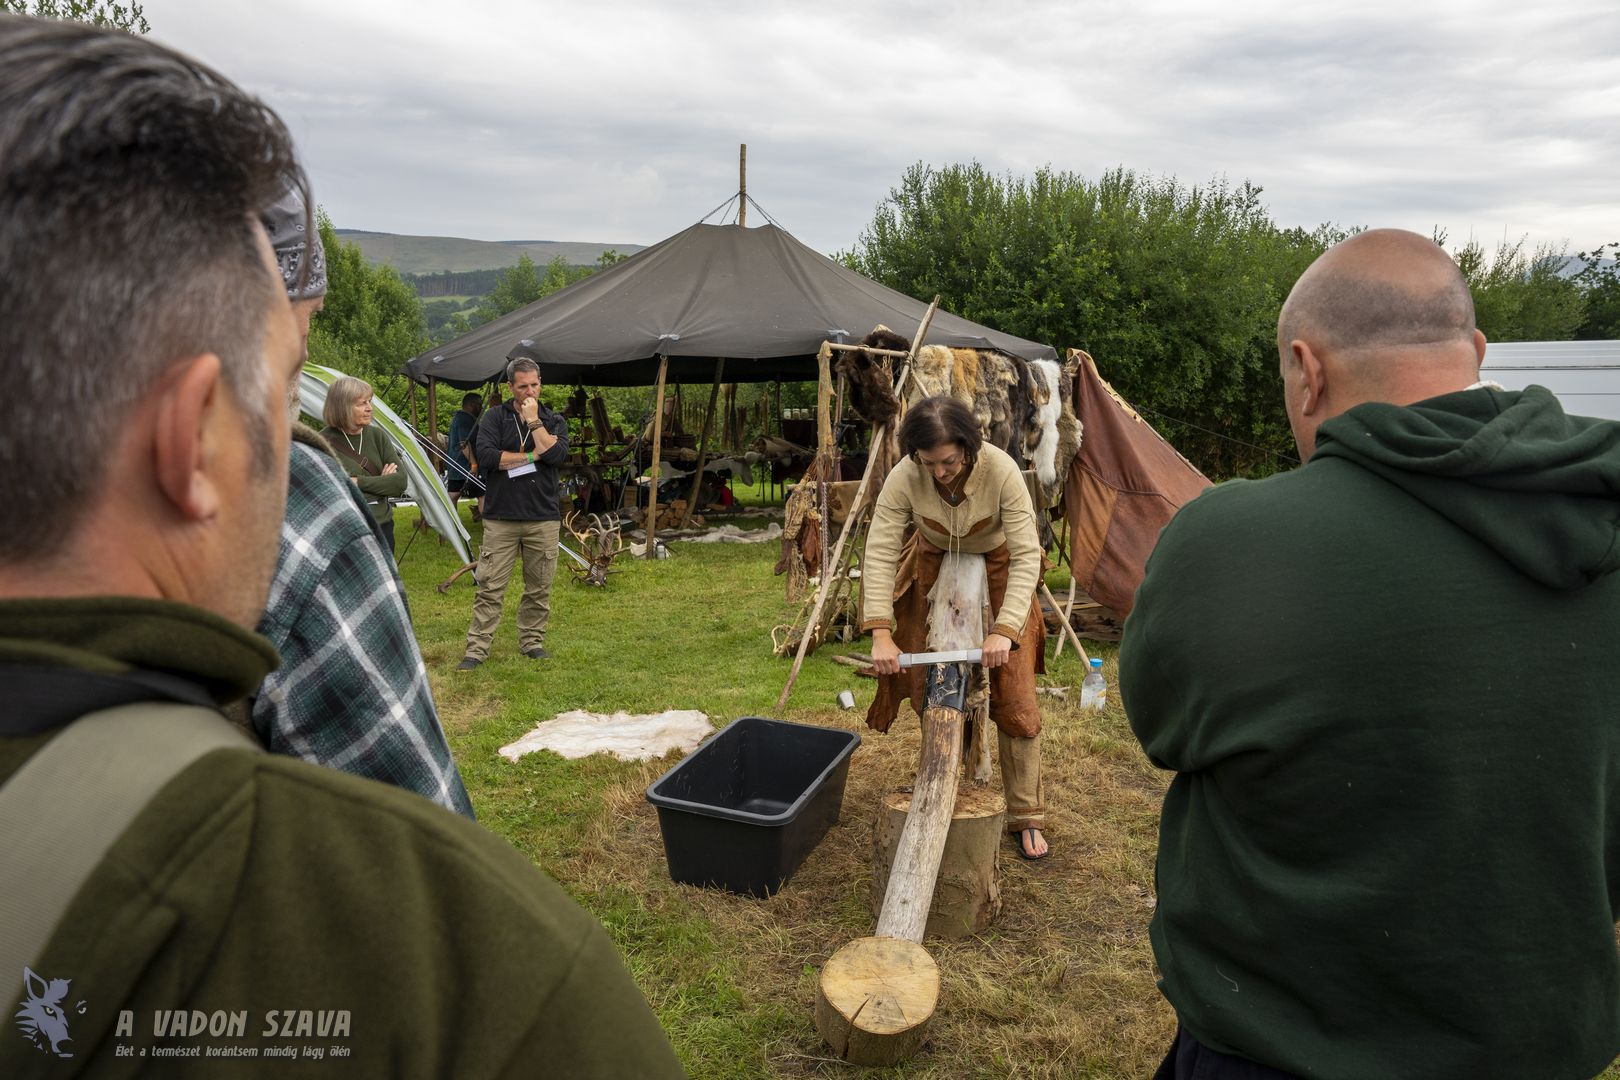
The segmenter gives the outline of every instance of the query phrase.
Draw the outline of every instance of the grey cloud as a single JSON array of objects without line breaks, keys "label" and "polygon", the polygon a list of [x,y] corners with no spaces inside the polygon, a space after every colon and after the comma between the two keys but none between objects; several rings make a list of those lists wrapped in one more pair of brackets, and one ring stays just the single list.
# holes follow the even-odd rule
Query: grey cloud
[{"label": "grey cloud", "polygon": [[1506,0],[1441,9],[1412,3],[1325,14],[1278,0],[1215,9],[1204,3],[876,2],[837,0],[812,8],[699,0],[676,8],[634,2],[583,7],[549,3],[446,11],[354,0],[338,14],[301,0],[275,18],[264,9],[191,0],[147,0],[154,31],[264,94],[293,124],[322,201],[340,224],[407,232],[650,243],[690,223],[736,189],[736,143],[749,143],[751,195],[803,240],[826,252],[849,246],[908,164],[977,161],[1023,174],[1043,164],[1092,176],[1117,164],[1198,184],[1218,175],[1255,181],[1283,225],[1394,223],[1494,236],[1504,228],[1584,245],[1619,235],[1620,15],[1607,0],[1534,13]]}]

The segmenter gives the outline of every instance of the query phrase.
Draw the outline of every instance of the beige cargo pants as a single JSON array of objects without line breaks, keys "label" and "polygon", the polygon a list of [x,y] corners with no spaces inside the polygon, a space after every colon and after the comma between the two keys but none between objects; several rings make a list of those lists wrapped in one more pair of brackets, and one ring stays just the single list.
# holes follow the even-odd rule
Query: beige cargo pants
[{"label": "beige cargo pants", "polygon": [[482,547],[477,564],[478,589],[464,657],[480,661],[487,659],[502,614],[504,597],[514,564],[521,555],[523,566],[523,590],[517,613],[518,644],[520,653],[543,646],[550,612],[549,595],[557,564],[561,522],[492,520],[485,516]]}]

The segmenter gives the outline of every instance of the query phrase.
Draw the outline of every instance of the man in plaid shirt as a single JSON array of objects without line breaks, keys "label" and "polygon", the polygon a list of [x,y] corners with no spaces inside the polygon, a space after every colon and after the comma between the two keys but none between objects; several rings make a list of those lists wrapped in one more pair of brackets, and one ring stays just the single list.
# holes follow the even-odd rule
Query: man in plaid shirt
[{"label": "man in plaid shirt", "polygon": [[[313,433],[295,422],[286,507],[275,570],[264,614],[256,630],[279,650],[283,664],[265,679],[252,703],[251,726],[268,750],[414,791],[455,812],[474,818],[471,802],[446,744],[409,616],[404,589],[393,562],[375,534],[371,517],[353,484]],[[306,339],[310,317],[319,309],[326,290],[326,274],[319,236],[303,237],[304,207],[295,195],[266,211],[265,224]],[[300,288],[300,269],[305,258],[311,261]]]}]

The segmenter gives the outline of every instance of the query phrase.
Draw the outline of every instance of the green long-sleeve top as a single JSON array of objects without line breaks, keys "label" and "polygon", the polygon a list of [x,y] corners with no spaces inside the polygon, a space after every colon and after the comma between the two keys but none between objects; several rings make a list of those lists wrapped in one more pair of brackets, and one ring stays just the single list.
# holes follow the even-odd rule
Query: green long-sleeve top
[{"label": "green long-sleeve top", "polygon": [[[43,1052],[9,1024],[0,1043],[0,1077],[162,1077],[228,1078],[279,1075],[379,1078],[680,1077],[680,1064],[607,936],[590,916],[503,839],[413,793],[277,755],[230,749],[210,752],[179,774],[140,812],[70,903],[32,970],[43,980],[69,980],[70,1059]],[[224,704],[256,686],[276,660],[269,643],[199,609],[149,599],[0,600],[0,662],[118,673],[134,665],[197,681]],[[0,738],[0,784],[45,742],[47,735]],[[241,1033],[187,1032],[195,1011],[212,1021],[243,1013]],[[323,1058],[266,1062],[267,1050],[320,1048]],[[255,1052],[258,1057],[208,1056],[208,1049]],[[22,972],[12,971],[14,994],[22,1001]]]},{"label": "green long-sleeve top", "polygon": [[1620,573],[1620,425],[1565,415],[1548,391],[1535,386],[1517,394],[1477,388],[1406,406],[1364,404],[1320,427],[1317,452],[1303,468],[1262,481],[1225,483],[1186,505],[1161,534],[1122,637],[1119,686],[1130,723],[1152,761],[1177,773],[1163,804],[1152,937],[1165,995],[1200,1042],[1302,1076],[1335,1078],[1444,1077],[1586,1080],[1620,1054],[1620,962],[1614,939],[1620,904]]},{"label": "green long-sleeve top", "polygon": [[[322,434],[334,451],[336,458],[366,497],[367,505],[375,519],[382,525],[392,520],[392,508],[389,499],[405,495],[408,479],[391,440],[381,432],[374,422],[363,427],[359,435],[351,435],[331,426],[324,428]],[[396,471],[388,475],[373,475],[361,467],[352,455],[361,456],[380,473],[385,466],[393,464]]]},{"label": "green long-sleeve top", "polygon": [[1041,556],[1032,503],[1022,472],[1009,455],[986,442],[981,449],[963,490],[963,502],[953,507],[945,502],[928,470],[909,457],[899,462],[887,477],[876,502],[862,566],[862,630],[880,627],[892,630],[895,580],[907,524],[914,524],[928,541],[942,550],[982,554],[1007,544],[1009,551],[1008,582],[1002,606],[993,616],[993,631],[1016,642],[1021,638],[1040,574]]}]

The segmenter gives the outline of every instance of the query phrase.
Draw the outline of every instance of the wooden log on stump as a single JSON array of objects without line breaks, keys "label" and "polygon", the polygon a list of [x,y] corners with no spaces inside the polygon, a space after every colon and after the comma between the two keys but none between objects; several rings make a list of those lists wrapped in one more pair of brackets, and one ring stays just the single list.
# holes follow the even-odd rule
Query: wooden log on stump
[{"label": "wooden log on stump", "polygon": [[816,1027],[838,1057],[863,1065],[891,1066],[910,1058],[921,1046],[938,999],[940,982],[938,967],[919,943],[888,937],[865,937],[850,942],[838,950],[822,968],[815,1011]]},{"label": "wooden log on stump", "polygon": [[922,941],[956,798],[963,740],[963,713],[952,709],[929,706],[923,714],[923,746],[911,804],[893,862],[876,929],[877,936],[891,936],[917,942]]},{"label": "wooden log on stump", "polygon": [[[969,784],[958,791],[925,927],[925,935],[955,940],[983,931],[1000,912],[999,855],[1002,844],[1006,804],[1004,798],[993,790]],[[874,915],[880,913],[892,866],[911,805],[911,792],[898,791],[884,796],[875,829],[870,895]]]},{"label": "wooden log on stump", "polygon": [[[816,1015],[818,1030],[841,1058],[862,1065],[892,1065],[912,1055],[922,1043],[938,997],[938,970],[921,947],[956,801],[963,744],[965,693],[955,696],[956,707],[940,703],[932,684],[922,719],[923,741],[908,815],[898,836],[874,936],[849,943],[828,959],[819,979]],[[928,644],[933,652],[971,648],[983,643],[987,583],[983,557],[952,552],[944,556],[939,577],[931,593]],[[962,677],[955,678],[955,689],[962,691]]]}]

